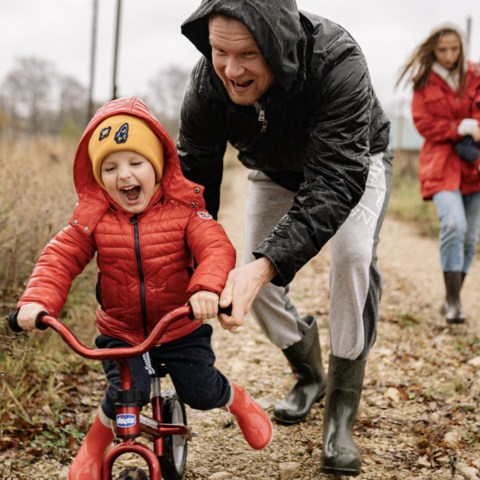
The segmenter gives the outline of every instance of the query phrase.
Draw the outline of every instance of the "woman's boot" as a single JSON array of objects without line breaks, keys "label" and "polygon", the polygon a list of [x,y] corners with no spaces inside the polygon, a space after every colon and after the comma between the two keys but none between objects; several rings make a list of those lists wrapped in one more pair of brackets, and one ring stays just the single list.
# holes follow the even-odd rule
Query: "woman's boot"
[{"label": "woman's boot", "polygon": [[[107,427],[104,423],[111,423],[111,420],[107,419],[102,411],[95,419],[83,442],[79,451],[73,461],[68,474],[68,480],[101,480],[101,469],[103,461],[107,448],[111,444],[115,436],[111,426]],[[104,417],[103,423],[100,419],[100,415]]]},{"label": "woman's boot", "polygon": [[273,428],[269,418],[259,405],[257,405],[253,399],[244,388],[234,383],[233,388],[233,398],[231,403],[227,408],[235,417],[245,439],[250,446],[254,449],[259,450],[268,446],[273,438]]},{"label": "woman's boot", "polygon": [[362,360],[348,360],[331,355],[329,361],[326,398],[325,405],[322,456],[322,468],[325,473],[340,475],[349,475],[354,476],[359,474],[361,470],[361,457],[353,439],[353,428],[362,390],[366,362]]},{"label": "woman's boot", "polygon": [[273,416],[278,423],[289,425],[298,423],[305,419],[313,404],[325,395],[326,383],[325,373],[322,362],[321,350],[317,325],[314,317],[309,316],[304,319],[311,325],[301,340],[282,351],[287,359],[294,374],[297,380],[295,384],[291,389],[284,399],[276,403],[274,407]]},{"label": "woman's boot", "polygon": [[459,324],[464,323],[465,319],[462,309],[460,297],[460,292],[465,276],[462,272],[452,271],[447,272],[443,272],[446,291],[445,314],[447,323],[452,324]]}]

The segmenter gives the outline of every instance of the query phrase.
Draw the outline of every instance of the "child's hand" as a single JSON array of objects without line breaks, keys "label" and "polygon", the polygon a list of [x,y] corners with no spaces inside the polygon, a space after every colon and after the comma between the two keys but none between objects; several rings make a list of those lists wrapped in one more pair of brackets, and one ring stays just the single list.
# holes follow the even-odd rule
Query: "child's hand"
[{"label": "child's hand", "polygon": [[38,314],[46,311],[45,307],[39,304],[32,303],[21,306],[17,317],[18,323],[21,328],[26,331],[33,330],[35,329],[35,321]]},{"label": "child's hand", "polygon": [[205,320],[213,318],[217,316],[218,310],[218,306],[219,296],[213,292],[205,291],[199,291],[191,296],[189,302],[192,308],[193,314],[196,320]]}]

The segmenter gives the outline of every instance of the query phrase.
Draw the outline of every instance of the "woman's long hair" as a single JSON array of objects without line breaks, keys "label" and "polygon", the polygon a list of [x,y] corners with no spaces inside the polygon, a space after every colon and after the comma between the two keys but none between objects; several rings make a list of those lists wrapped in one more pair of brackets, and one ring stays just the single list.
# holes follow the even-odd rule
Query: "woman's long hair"
[{"label": "woman's long hair", "polygon": [[433,30],[429,36],[416,48],[410,58],[401,70],[396,86],[400,84],[402,79],[413,80],[413,86],[414,90],[424,87],[427,83],[435,58],[434,51],[441,37],[446,34],[453,34],[457,36],[460,42],[460,55],[453,71],[458,74],[459,80],[459,85],[458,92],[463,91],[465,86],[465,52],[463,38],[459,30],[451,26],[444,26]]}]

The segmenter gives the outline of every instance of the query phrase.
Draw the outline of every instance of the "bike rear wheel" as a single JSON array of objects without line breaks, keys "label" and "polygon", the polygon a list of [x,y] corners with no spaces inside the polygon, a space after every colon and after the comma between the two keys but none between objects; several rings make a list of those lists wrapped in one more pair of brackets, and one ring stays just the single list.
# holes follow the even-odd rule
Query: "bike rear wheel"
[{"label": "bike rear wheel", "polygon": [[[164,455],[159,457],[162,475],[165,480],[182,480],[184,476],[186,464],[187,452],[187,439],[181,435],[170,435],[164,437]],[[164,423],[182,424],[187,425],[186,411],[183,403],[179,400],[175,391],[163,391],[162,414]]]}]

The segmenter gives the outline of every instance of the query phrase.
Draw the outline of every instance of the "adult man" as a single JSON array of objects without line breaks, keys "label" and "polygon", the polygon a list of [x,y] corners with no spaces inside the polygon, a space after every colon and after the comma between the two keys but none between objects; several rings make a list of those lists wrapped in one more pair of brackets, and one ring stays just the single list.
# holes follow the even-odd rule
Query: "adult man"
[{"label": "adult man", "polygon": [[[381,282],[376,266],[375,249],[387,202],[387,187],[391,163],[388,147],[389,125],[373,92],[365,60],[359,47],[344,29],[325,19],[298,11],[294,0],[205,0],[181,27],[183,32],[204,55],[194,69],[182,108],[180,133],[177,146],[186,176],[205,186],[206,206],[214,216],[218,211],[224,152],[228,140],[239,152],[239,160],[249,169],[250,188],[246,208],[245,243],[247,263],[231,272],[221,299],[223,305],[233,302],[232,317],[221,316],[223,328],[234,328],[242,324],[245,313],[250,309],[270,340],[282,349],[298,381],[284,399],[274,406],[274,418],[281,423],[292,424],[303,420],[313,404],[326,393],[322,458],[324,470],[331,473],[358,474],[362,460],[352,437],[352,429],[362,390],[366,358],[375,338]],[[330,330],[332,351],[327,380],[323,369],[316,322],[312,316],[300,318],[288,295],[288,286],[298,270],[332,238]]]}]

